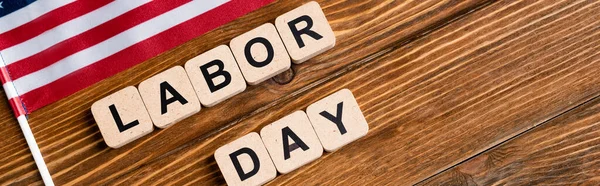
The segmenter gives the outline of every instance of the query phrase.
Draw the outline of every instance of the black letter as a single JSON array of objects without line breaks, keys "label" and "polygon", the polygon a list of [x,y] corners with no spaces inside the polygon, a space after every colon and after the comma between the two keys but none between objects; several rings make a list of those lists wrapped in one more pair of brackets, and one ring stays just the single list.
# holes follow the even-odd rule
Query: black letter
[{"label": "black letter", "polygon": [[[304,152],[310,148],[288,127],[286,127],[282,129],[283,148],[284,150],[284,160],[286,160],[290,158],[290,152],[296,150],[297,148],[301,148]],[[288,139],[288,137],[293,139],[294,143],[290,145]]]},{"label": "black letter", "polygon": [[[304,15],[302,16],[297,18],[289,22],[288,21],[288,25],[299,47],[300,48],[304,48],[305,44],[301,37],[302,34],[305,34],[317,40],[319,40],[323,37],[317,33],[309,29],[311,29],[313,25],[313,21],[310,16]],[[306,22],[307,26],[299,31],[296,25],[301,22]]]},{"label": "black letter", "polygon": [[[224,87],[230,84],[231,80],[231,75],[228,71],[224,71],[224,63],[220,60],[214,60],[204,65],[200,66],[200,68],[209,88],[211,92],[211,93],[215,92]],[[214,84],[213,79],[217,77],[222,75],[225,79],[225,81],[217,85]],[[215,72],[211,74],[208,72],[208,68],[212,67],[210,66],[217,66],[218,70]]]},{"label": "black letter", "polygon": [[[267,65],[273,60],[274,56],[274,51],[273,47],[270,42],[266,39],[262,37],[258,37],[251,40],[246,44],[245,49],[245,56],[248,62],[253,66],[258,68],[263,67]],[[264,61],[260,62],[257,62],[253,57],[251,51],[251,47],[256,43],[260,43],[264,45],[267,51],[267,57]]]},{"label": "black letter", "polygon": [[124,124],[114,104],[113,104],[109,106],[109,110],[110,110],[113,117],[119,130],[119,132],[122,132],[131,128],[139,124],[139,121],[137,120],[131,122],[125,125]]},{"label": "black letter", "polygon": [[[162,82],[160,85],[161,107],[161,114],[165,114],[167,111],[167,106],[172,103],[176,101],[180,102],[183,106],[189,102],[178,93],[170,84],[166,82]],[[166,91],[169,91],[173,97],[166,99]]]},{"label": "black letter", "polygon": [[347,132],[344,125],[343,126],[342,120],[343,102],[341,102],[337,104],[337,116],[334,116],[329,113],[325,111],[321,112],[320,115],[335,123],[340,131],[340,132],[342,135],[346,133]]},{"label": "black letter", "polygon": [[[245,147],[243,148],[238,150],[234,152],[229,155],[240,178],[242,182],[243,181],[255,175],[258,171],[260,167],[260,162],[256,154],[252,149]],[[248,154],[253,162],[253,169],[247,173],[244,173],[244,172],[238,159],[238,156],[242,154]]]}]

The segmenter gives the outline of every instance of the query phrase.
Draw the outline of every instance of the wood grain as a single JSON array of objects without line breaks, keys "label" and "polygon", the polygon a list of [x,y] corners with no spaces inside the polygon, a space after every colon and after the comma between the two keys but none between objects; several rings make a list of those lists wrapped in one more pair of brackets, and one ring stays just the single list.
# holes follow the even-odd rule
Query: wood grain
[{"label": "wood grain", "polygon": [[[328,52],[300,65],[294,66],[292,71],[258,86],[249,87],[245,92],[215,107],[204,109],[200,113],[181,122],[166,130],[159,130],[133,143],[116,150],[108,148],[104,143],[89,110],[91,103],[126,86],[135,85],[151,76],[175,65],[182,65],[189,59],[220,44],[226,44],[230,39],[263,23],[273,21],[275,17],[306,2],[302,1],[278,1],[235,21],[135,67],[105,80],[60,101],[34,112],[29,118],[32,129],[55,181],[59,185],[67,184],[88,185],[92,183],[101,183],[128,178],[132,171],[136,172],[134,177],[145,179],[161,179],[160,174],[154,175],[152,171],[137,171],[151,164],[166,162],[174,155],[201,142],[213,141],[215,136],[234,126],[244,126],[241,122],[265,112],[292,99],[314,87],[367,62],[438,28],[471,11],[488,4],[490,1],[477,0],[461,1],[456,0],[436,1],[351,1],[339,0],[319,1],[336,34],[337,46]],[[2,143],[0,155],[0,184],[41,184],[40,180],[34,164],[16,123],[11,117],[7,106],[3,104],[1,117],[6,119],[0,121],[5,128],[0,133]],[[214,172],[214,159],[204,159],[205,163],[213,166],[213,174],[201,175],[214,181],[221,181],[219,172]],[[214,149],[208,149],[203,157],[211,157]],[[216,140],[223,144],[228,139]]]},{"label": "wood grain", "polygon": [[587,103],[519,136],[467,161],[424,182],[420,185],[551,185],[600,185],[600,137],[600,98],[596,98]]},{"label": "wood grain", "polygon": [[115,185],[146,184],[168,185],[173,184],[202,184],[211,185],[224,183],[212,156],[216,148],[250,132],[259,130],[264,126],[296,110],[305,108],[311,103],[342,88],[350,88],[354,93],[371,127],[367,136],[333,153],[326,153],[316,161],[286,175],[279,175],[270,185],[408,185],[416,183],[505,141],[578,105],[599,95],[600,71],[600,19],[598,14],[600,3],[593,1],[506,1],[497,2],[458,20],[440,29],[400,47],[393,48],[382,56],[358,62],[307,86],[310,88],[296,91],[273,106],[209,136],[196,140],[177,150],[122,176],[107,182]]}]

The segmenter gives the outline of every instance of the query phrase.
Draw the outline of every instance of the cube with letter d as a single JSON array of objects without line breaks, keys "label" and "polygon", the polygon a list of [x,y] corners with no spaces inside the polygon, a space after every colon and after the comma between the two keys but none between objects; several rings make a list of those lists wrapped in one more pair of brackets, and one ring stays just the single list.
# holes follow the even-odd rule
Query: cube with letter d
[{"label": "cube with letter d", "polygon": [[277,174],[276,169],[258,133],[254,132],[242,137],[232,142],[221,147],[216,150],[214,156],[221,171],[228,185],[261,185],[275,178]]}]

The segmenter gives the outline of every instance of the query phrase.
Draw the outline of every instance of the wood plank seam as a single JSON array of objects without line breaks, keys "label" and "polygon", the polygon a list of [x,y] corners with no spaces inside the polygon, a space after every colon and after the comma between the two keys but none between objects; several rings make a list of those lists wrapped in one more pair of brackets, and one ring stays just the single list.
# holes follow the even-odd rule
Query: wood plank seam
[{"label": "wood plank seam", "polygon": [[455,168],[459,166],[464,163],[474,159],[481,155],[491,151],[503,145],[508,143],[513,140],[548,123],[549,123],[558,118],[565,115],[570,113],[575,110],[587,104],[596,100],[596,99],[600,99],[600,92],[595,95],[595,96],[564,111],[550,118],[532,126],[511,136],[507,139],[499,143],[495,144],[488,148],[480,152],[479,152],[472,156],[446,168],[414,184],[415,185],[421,185],[426,182],[437,176]]},{"label": "wood plank seam", "polygon": [[[451,166],[443,169],[438,172],[437,173],[422,180],[415,184],[421,184],[434,177],[447,171],[452,169],[454,167],[458,166],[463,163],[468,161],[471,159],[475,158],[481,154],[482,154],[501,145],[502,144],[506,143],[519,136],[520,136],[525,133],[532,130],[534,128],[532,128],[525,131],[519,132],[503,141],[499,144],[493,145],[488,148],[484,149],[486,150],[479,153],[478,153],[472,157],[470,157]],[[554,116],[537,124],[534,124],[534,127],[539,127],[537,126],[542,125],[551,121],[556,118],[569,112],[595,99],[600,95],[595,95],[588,99],[582,101],[581,104],[577,104],[572,108],[567,109],[562,112],[558,113]],[[599,29],[594,29],[597,30]]]}]

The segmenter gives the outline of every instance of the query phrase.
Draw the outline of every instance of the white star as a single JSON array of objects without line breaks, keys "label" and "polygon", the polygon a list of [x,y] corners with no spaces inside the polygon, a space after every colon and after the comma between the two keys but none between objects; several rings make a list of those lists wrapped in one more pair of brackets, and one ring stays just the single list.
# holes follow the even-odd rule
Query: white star
[{"label": "white star", "polygon": [[0,1],[0,8],[4,9],[3,8],[2,3],[4,2]]}]

